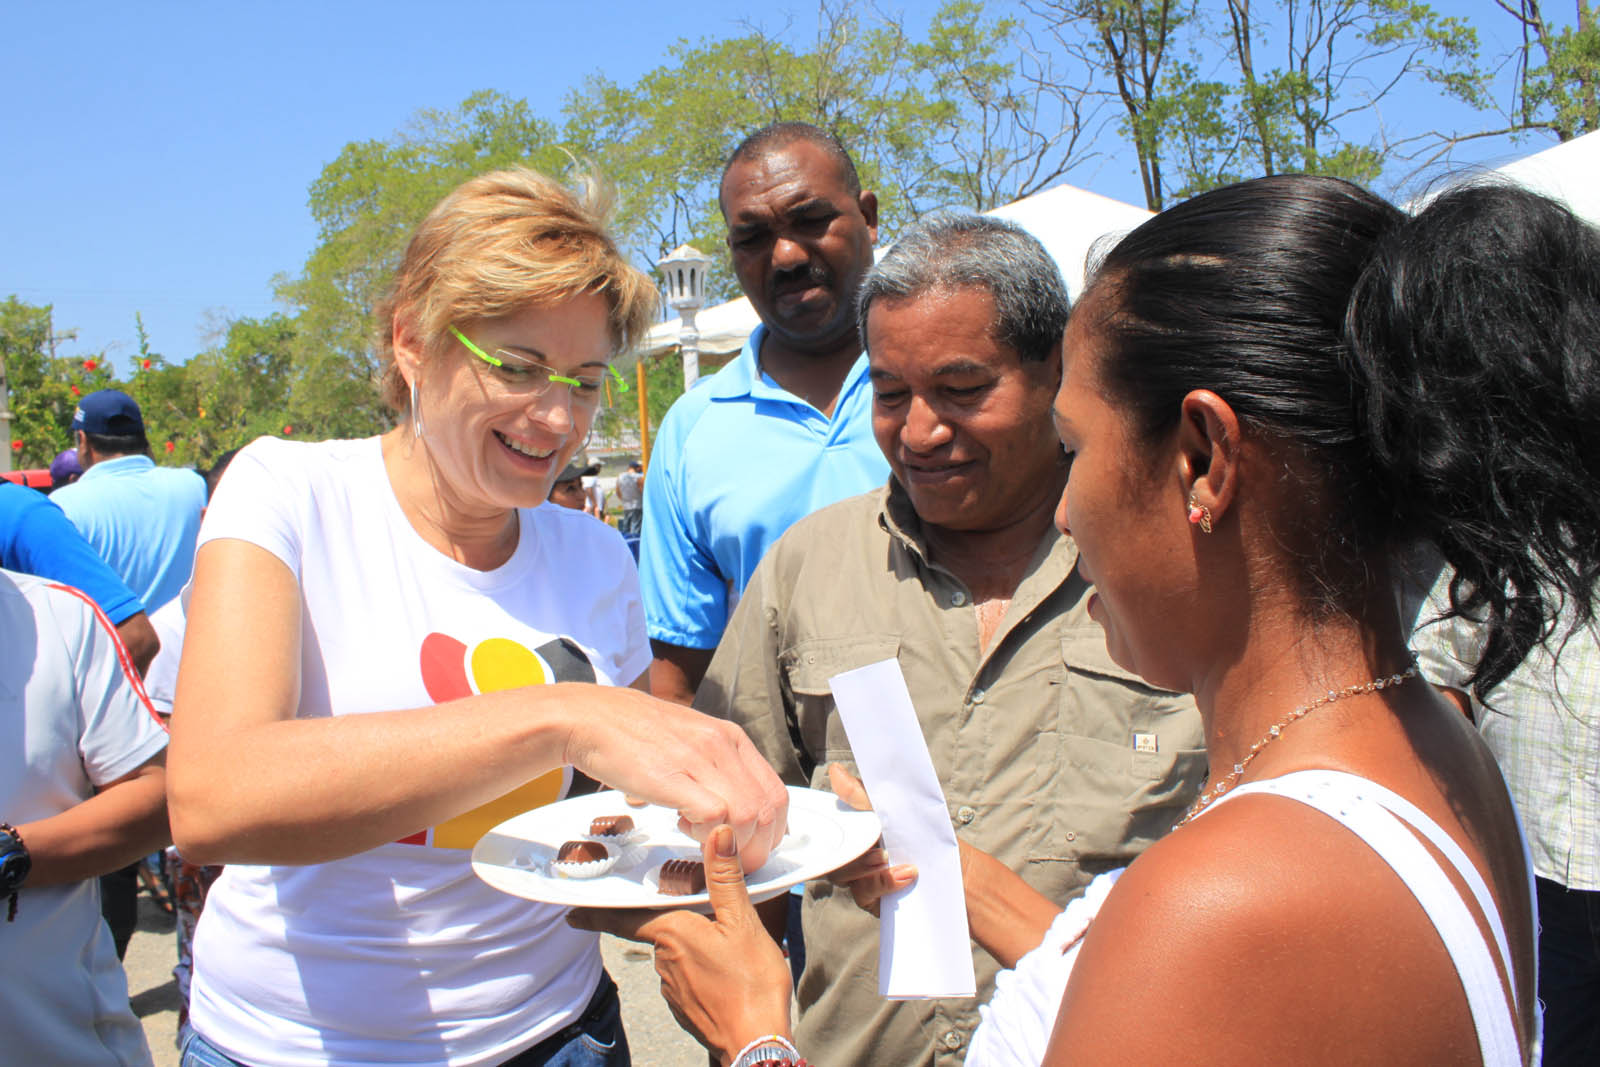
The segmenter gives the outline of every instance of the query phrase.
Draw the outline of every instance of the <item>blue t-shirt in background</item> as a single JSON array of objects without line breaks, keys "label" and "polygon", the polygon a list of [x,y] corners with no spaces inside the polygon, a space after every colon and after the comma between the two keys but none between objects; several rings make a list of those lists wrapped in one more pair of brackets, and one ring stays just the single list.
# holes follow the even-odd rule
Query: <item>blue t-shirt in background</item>
[{"label": "blue t-shirt in background", "polygon": [[865,353],[849,369],[830,418],[759,372],[757,356],[766,327],[757,326],[736,359],[676,401],[661,424],[645,483],[644,523],[640,548],[640,576],[650,638],[683,647],[712,648],[718,643],[734,603],[769,547],[797,520],[831,503],[882,486],[890,470],[871,432],[872,392]]},{"label": "blue t-shirt in background", "polygon": [[37,491],[0,480],[0,568],[31,574],[77,588],[91,597],[115,626],[145,609],[141,600],[90,546],[58,506]]}]

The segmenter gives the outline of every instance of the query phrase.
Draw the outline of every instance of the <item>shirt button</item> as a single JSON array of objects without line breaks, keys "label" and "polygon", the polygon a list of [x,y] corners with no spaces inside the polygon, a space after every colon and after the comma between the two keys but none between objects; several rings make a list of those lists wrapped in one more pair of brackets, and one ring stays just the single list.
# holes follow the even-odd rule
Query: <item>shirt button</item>
[{"label": "shirt button", "polygon": [[1068,841],[1076,841],[1076,833],[1072,831],[1068,831],[1065,836]]},{"label": "shirt button", "polygon": [[953,1029],[945,1033],[942,1039],[944,1046],[948,1049],[954,1050],[960,1048],[964,1042],[961,1034]]},{"label": "shirt button", "polygon": [[986,698],[986,692],[982,689],[978,689],[973,691],[970,698],[970,702],[975,705],[979,705],[983,704]]},{"label": "shirt button", "polygon": [[957,818],[963,824],[970,824],[976,817],[976,810],[970,806],[961,806],[957,812]]},{"label": "shirt button", "polygon": [[959,607],[964,606],[967,602],[967,597],[964,592],[957,590],[950,595],[950,603],[954,606]]}]

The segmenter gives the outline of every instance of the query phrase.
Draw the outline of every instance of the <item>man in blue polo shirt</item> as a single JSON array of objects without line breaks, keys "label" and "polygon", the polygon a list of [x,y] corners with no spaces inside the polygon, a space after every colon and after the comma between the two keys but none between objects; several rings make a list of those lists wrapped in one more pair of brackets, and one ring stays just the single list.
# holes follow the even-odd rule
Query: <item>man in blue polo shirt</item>
[{"label": "man in blue polo shirt", "polygon": [[719,193],[734,270],[761,321],[736,359],[674,404],[660,427],[646,490],[639,564],[648,628],[654,654],[650,683],[656,696],[690,703],[736,601],[764,553],[794,521],[822,507],[882,485],[889,470],[871,432],[872,392],[854,314],[855,291],[872,262],[877,230],[876,194],[862,189],[850,156],[833,135],[804,123],[778,123],[751,134],[731,153]]},{"label": "man in blue polo shirt", "polygon": [[191,574],[201,514],[207,501],[204,479],[192,469],[158,468],[150,457],[142,414],[136,402],[122,391],[106,389],[82,397],[71,424],[83,473],[78,481],[55,492],[52,497],[87,540],[140,597],[147,611],[153,613],[180,592]]}]

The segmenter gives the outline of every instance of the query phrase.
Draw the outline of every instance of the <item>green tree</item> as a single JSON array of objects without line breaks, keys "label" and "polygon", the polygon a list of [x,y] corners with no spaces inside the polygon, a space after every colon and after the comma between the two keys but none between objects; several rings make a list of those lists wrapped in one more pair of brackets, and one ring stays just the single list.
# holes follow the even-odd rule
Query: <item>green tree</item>
[{"label": "green tree", "polygon": [[982,211],[1040,190],[1065,174],[1082,159],[1085,90],[1054,74],[1047,55],[1032,49],[1018,19],[993,17],[979,0],[947,0],[921,36],[897,18],[869,14],[850,0],[821,6],[815,36],[804,44],[754,26],[733,39],[679,41],[668,50],[668,61],[627,87],[597,74],[569,96],[564,107],[565,135],[577,156],[595,161],[622,191],[619,230],[629,251],[647,264],[686,242],[715,257],[708,288],[713,300],[738,295],[727,261],[717,195],[722,166],[737,143],[752,130],[775,121],[806,121],[833,132],[853,153],[864,185],[879,193],[881,224],[888,235],[925,210],[955,205]]},{"label": "green tree", "polygon": [[780,119],[811,122],[834,133],[855,152],[864,184],[879,191],[883,219],[891,226],[912,214],[909,189],[936,169],[924,149],[929,112],[937,109],[903,81],[909,46],[897,26],[866,27],[851,9],[824,14],[815,42],[803,50],[758,30],[725,40],[678,41],[668,49],[669,61],[626,87],[597,74],[569,96],[564,107],[565,136],[576,155],[597,165],[619,190],[618,233],[629,253],[648,265],[680,244],[691,243],[715,259],[708,277],[708,295],[716,301],[738,295],[727,261],[717,195],[723,161],[746,133]]},{"label": "green tree", "polygon": [[1085,148],[1093,141],[1097,110],[1081,70],[1061,70],[1048,53],[1034,47],[1019,18],[992,19],[980,0],[947,0],[932,20],[926,42],[910,47],[910,77],[924,101],[938,102],[926,111],[926,132],[908,128],[905,135],[922,136],[937,168],[923,190],[907,190],[912,203],[932,201],[984,211],[1036,193],[1060,180],[1086,158]]},{"label": "green tree", "polygon": [[1487,75],[1479,64],[1477,32],[1461,19],[1439,14],[1430,5],[1409,0],[1277,0],[1279,66],[1259,68],[1256,47],[1268,39],[1267,30],[1258,23],[1250,0],[1227,0],[1229,54],[1238,76],[1234,97],[1244,165],[1254,173],[1271,174],[1285,171],[1324,174],[1370,183],[1376,180],[1392,158],[1413,155],[1415,146],[1448,139],[1441,131],[1409,131],[1397,139],[1381,128],[1368,137],[1353,136],[1350,127],[1364,127],[1399,86],[1421,84],[1470,106],[1483,107]]},{"label": "green tree", "polygon": [[1512,130],[1545,130],[1564,142],[1600,128],[1600,25],[1592,0],[1574,0],[1573,22],[1564,26],[1548,15],[1539,0],[1496,0],[1497,5],[1517,21],[1521,42],[1514,55],[1515,74],[1511,112]]},{"label": "green tree", "polygon": [[231,321],[219,342],[182,364],[172,364],[151,349],[140,323],[140,350],[126,389],[141,405],[152,446],[161,462],[205,467],[224,452],[267,434],[296,436],[296,416],[289,401],[294,380],[293,356],[298,333],[294,320],[279,313],[262,318],[242,318]]},{"label": "green tree", "polygon": [[1162,209],[1172,184],[1166,168],[1177,128],[1193,132],[1182,144],[1191,157],[1188,168],[1193,171],[1209,153],[1197,150],[1222,134],[1219,105],[1225,90],[1216,83],[1200,79],[1195,65],[1185,60],[1186,53],[1196,51],[1191,35],[1197,6],[1194,0],[1027,0],[1026,7],[1038,25],[1038,32],[1054,41],[1054,48],[1086,73],[1093,93],[1113,101],[1119,117],[1116,127],[1132,150],[1147,205],[1152,210]]},{"label": "green tree", "polygon": [[53,329],[51,305],[29,305],[10,295],[0,306],[0,354],[4,358],[11,416],[11,440],[3,443],[11,452],[14,467],[46,467],[58,452],[73,445],[70,424],[79,396],[98,389],[117,386],[108,360],[99,354],[70,358],[55,356],[57,343],[73,339],[70,333],[57,334]]},{"label": "green tree", "polygon": [[1384,105],[1401,86],[1429,85],[1442,95],[1478,108],[1484,105],[1487,75],[1479,59],[1477,36],[1471,25],[1412,0],[1229,0],[1209,8],[1188,0],[1030,0],[1030,8],[1063,50],[1095,70],[1104,93],[1118,101],[1123,115],[1118,128],[1133,148],[1148,206],[1157,211],[1171,200],[1245,177],[1286,172],[1326,174],[1371,183],[1393,162],[1412,159],[1455,138],[1442,129],[1391,131],[1381,121]]}]

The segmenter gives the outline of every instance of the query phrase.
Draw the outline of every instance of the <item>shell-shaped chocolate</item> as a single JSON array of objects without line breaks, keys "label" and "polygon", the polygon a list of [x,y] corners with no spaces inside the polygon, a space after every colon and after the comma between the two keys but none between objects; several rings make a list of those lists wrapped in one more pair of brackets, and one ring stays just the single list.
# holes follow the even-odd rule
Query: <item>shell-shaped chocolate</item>
[{"label": "shell-shaped chocolate", "polygon": [[600,837],[618,837],[631,833],[635,827],[632,817],[628,815],[598,816],[591,821],[589,835]]},{"label": "shell-shaped chocolate", "polygon": [[705,891],[706,887],[705,868],[702,862],[683,859],[671,859],[662,864],[658,877],[658,889],[661,894],[675,896],[690,895]]}]

